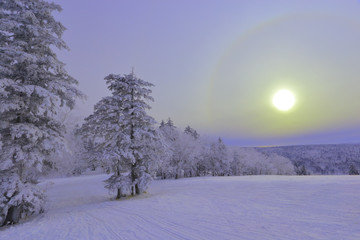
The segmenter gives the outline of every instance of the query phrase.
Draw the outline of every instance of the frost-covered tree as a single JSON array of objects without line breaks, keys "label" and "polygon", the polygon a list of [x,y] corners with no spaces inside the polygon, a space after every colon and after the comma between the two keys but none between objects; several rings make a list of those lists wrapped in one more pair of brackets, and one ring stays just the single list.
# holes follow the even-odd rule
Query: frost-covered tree
[{"label": "frost-covered tree", "polygon": [[170,119],[172,118],[168,118],[167,122],[162,121],[159,127],[159,129],[164,140],[170,143],[176,141],[176,140],[179,136],[179,133],[172,120]]},{"label": "frost-covered tree", "polygon": [[265,154],[258,151],[254,148],[238,148],[234,149],[232,162],[230,163],[231,173],[234,175],[269,175],[273,174],[280,175],[289,175],[294,174],[294,167],[288,158],[283,157],[276,154]]},{"label": "frost-covered tree", "polygon": [[84,140],[89,140],[93,142],[95,147],[98,152],[102,162],[109,165],[114,173],[107,181],[107,188],[117,191],[117,199],[128,194],[139,194],[145,191],[151,179],[150,170],[151,166],[155,160],[156,154],[160,145],[158,135],[154,128],[155,120],[145,112],[150,108],[147,102],[152,100],[150,87],[154,85],[136,77],[133,73],[126,75],[119,75],[111,74],[105,77],[108,88],[112,93],[112,95],[104,98],[95,105],[93,114],[86,118],[79,132],[84,136]]},{"label": "frost-covered tree", "polygon": [[160,134],[166,148],[166,153],[161,159],[161,163],[157,171],[157,175],[162,178],[175,178],[190,177],[198,175],[197,169],[199,160],[200,160],[199,156],[201,148],[201,143],[199,139],[199,135],[193,128],[187,127],[184,132],[179,131],[174,125],[172,120],[169,118],[167,122],[162,121],[160,125],[159,130]]},{"label": "frost-covered tree", "polygon": [[288,158],[275,154],[271,154],[266,158],[269,159],[271,165],[271,169],[270,174],[283,175],[291,175],[295,174],[295,170],[294,166],[290,161]]},{"label": "frost-covered tree", "polygon": [[168,118],[167,122],[161,121],[159,128],[159,131],[160,137],[163,143],[164,148],[164,152],[160,157],[158,163],[157,173],[156,175],[163,179],[167,178],[171,178],[176,176],[177,168],[177,166],[174,166],[173,161],[172,162],[175,149],[175,144],[178,140],[179,139],[180,133],[175,126],[171,118]]},{"label": "frost-covered tree", "polygon": [[211,172],[211,168],[209,158],[210,160],[210,153],[209,146],[204,142],[206,141],[201,141],[200,144],[200,148],[198,153],[196,156],[196,176],[205,176]]},{"label": "frost-covered tree", "polygon": [[209,162],[210,160],[210,171],[212,172],[213,176],[221,176],[228,175],[230,170],[230,168],[228,156],[228,151],[226,146],[220,137],[219,139],[215,142],[211,144],[210,149]]},{"label": "frost-covered tree", "polygon": [[170,162],[170,166],[174,169],[175,178],[188,177],[192,177],[197,175],[197,164],[199,160],[199,156],[201,148],[200,142],[192,136],[182,132],[173,144],[173,150]]},{"label": "frost-covered tree", "polygon": [[[77,123],[82,121],[83,117],[78,116],[76,111],[67,109],[66,111],[61,111],[58,115],[62,123],[66,128],[66,132],[64,136],[65,147],[59,152],[52,154],[51,158],[52,162],[47,162],[44,164],[43,173],[45,175],[53,177],[77,175],[82,173],[88,169],[92,169],[93,165],[87,164],[90,162],[85,160],[84,156],[80,154],[82,149],[82,138],[76,135],[76,129],[79,128]],[[91,159],[97,155],[91,152]]]},{"label": "frost-covered tree", "polygon": [[43,208],[42,204],[44,197],[42,193],[36,186],[37,176],[42,169],[44,162],[50,161],[49,156],[62,146],[64,127],[57,119],[57,112],[60,107],[74,107],[75,98],[82,95],[76,88],[77,81],[66,72],[63,63],[57,59],[52,47],[62,49],[67,47],[61,36],[65,29],[63,25],[54,19],[52,12],[61,10],[59,5],[41,0],[0,0],[0,135],[1,143],[0,166],[0,225],[15,223],[22,217],[35,213],[41,212]]},{"label": "frost-covered tree", "polygon": [[54,160],[53,169],[46,169],[49,171],[45,173],[49,176],[66,176],[79,175],[89,169],[93,170],[96,168],[95,164],[90,160],[96,158],[96,152],[92,151],[91,145],[84,145],[91,150],[83,154],[83,146],[83,142],[81,138],[75,134],[75,129],[67,128],[67,133],[64,135],[66,148],[65,146],[60,153],[52,155],[53,162]]},{"label": "frost-covered tree", "polygon": [[349,168],[349,175],[359,175],[359,172],[356,168],[354,164],[351,164]]},{"label": "frost-covered tree", "polygon": [[203,174],[204,169],[202,169],[200,165],[202,150],[203,152],[203,144],[200,139],[200,135],[193,129],[188,126],[183,132],[182,132],[175,127],[173,121],[169,118],[167,122],[162,121],[159,127],[159,130],[161,138],[164,143],[166,154],[160,158],[160,163],[157,169],[157,176],[163,179],[166,178],[179,178],[186,177],[199,176],[201,170]]},{"label": "frost-covered tree", "polygon": [[308,173],[305,166],[303,165],[299,166],[295,166],[295,171],[297,175],[308,175]]},{"label": "frost-covered tree", "polygon": [[189,126],[187,126],[184,131],[184,133],[189,135],[193,137],[195,140],[199,139],[200,135],[198,134],[196,130],[195,130]]},{"label": "frost-covered tree", "polygon": [[244,164],[238,151],[233,151],[232,158],[232,162],[231,160],[230,165],[231,175],[233,175],[237,176],[242,174],[242,170],[245,168],[245,164]]}]

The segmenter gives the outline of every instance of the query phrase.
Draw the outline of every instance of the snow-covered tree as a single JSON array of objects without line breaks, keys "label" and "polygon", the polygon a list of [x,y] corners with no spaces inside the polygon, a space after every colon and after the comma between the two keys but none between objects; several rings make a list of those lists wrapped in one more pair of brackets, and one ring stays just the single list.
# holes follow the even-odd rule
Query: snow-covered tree
[{"label": "snow-covered tree", "polygon": [[199,173],[198,167],[198,163],[200,159],[200,154],[202,147],[202,143],[200,142],[199,135],[196,131],[188,126],[183,132],[179,131],[174,125],[173,121],[169,118],[167,122],[162,121],[160,125],[159,130],[160,134],[166,148],[166,153],[161,159],[161,163],[157,170],[157,175],[162,178],[177,178],[197,176]]},{"label": "snow-covered tree", "polygon": [[52,162],[45,162],[43,172],[43,174],[51,177],[64,176],[77,175],[82,173],[88,169],[92,169],[93,165],[89,164],[90,161],[86,161],[87,159],[83,156],[85,155],[88,157],[92,158],[97,155],[91,152],[91,156],[86,154],[82,155],[82,141],[81,137],[76,135],[76,129],[79,128],[78,123],[82,121],[84,117],[80,117],[75,109],[71,110],[67,109],[66,111],[60,111],[58,115],[61,122],[65,126],[67,131],[64,135],[65,147],[59,152],[52,154],[51,158]]},{"label": "snow-covered tree", "polygon": [[212,172],[213,176],[221,176],[228,175],[230,170],[229,160],[228,155],[228,151],[226,146],[220,137],[219,139],[215,142],[211,144],[210,149],[209,162],[210,160],[210,171]]},{"label": "snow-covered tree", "polygon": [[85,138],[83,139],[92,141],[101,158],[100,161],[109,165],[114,173],[107,181],[107,188],[117,191],[116,199],[128,194],[139,194],[145,191],[151,179],[150,169],[155,160],[157,151],[160,144],[158,135],[154,128],[155,120],[145,112],[150,108],[147,102],[152,100],[150,87],[154,85],[136,77],[133,73],[126,75],[119,75],[111,74],[104,78],[108,85],[108,89],[112,92],[111,96],[105,97],[95,105],[93,114],[86,118],[79,132]]},{"label": "snow-covered tree", "polygon": [[200,146],[198,154],[196,156],[196,176],[205,176],[211,172],[210,159],[210,152],[209,147],[204,141],[200,141]]},{"label": "snow-covered tree", "polygon": [[167,121],[167,122],[162,121],[159,127],[159,129],[164,140],[170,143],[176,141],[176,140],[179,136],[179,133],[170,117]]},{"label": "snow-covered tree", "polygon": [[173,150],[170,162],[170,166],[174,169],[175,178],[188,177],[192,177],[197,175],[197,164],[199,160],[199,156],[201,148],[201,143],[196,139],[192,136],[182,132],[173,144]]},{"label": "snow-covered tree", "polygon": [[230,163],[230,167],[231,175],[233,175],[237,176],[243,174],[243,172],[242,172],[245,167],[245,165],[241,158],[241,156],[238,151],[233,151],[232,156],[232,161]]},{"label": "snow-covered tree", "polygon": [[44,161],[51,162],[49,156],[62,147],[64,127],[57,119],[57,112],[60,107],[74,108],[75,98],[82,95],[76,88],[77,81],[66,72],[63,63],[57,59],[52,47],[62,49],[67,47],[61,36],[65,29],[63,25],[54,19],[52,12],[61,10],[59,5],[41,0],[0,0],[0,135],[1,143],[0,166],[0,225],[12,223],[16,223],[21,217],[42,211],[43,194],[36,188],[37,176],[42,169]]},{"label": "snow-covered tree", "polygon": [[291,175],[295,174],[295,170],[294,166],[288,158],[275,154],[270,154],[267,159],[269,159],[271,165],[271,169],[270,174],[283,175]]},{"label": "snow-covered tree", "polygon": [[[78,175],[84,172],[89,169],[93,170],[96,169],[95,163],[91,161],[96,157],[96,152],[92,151],[91,144],[87,145],[83,144],[81,137],[76,135],[74,128],[67,128],[67,133],[64,135],[66,148],[65,146],[60,153],[52,155],[52,160],[55,161],[52,165],[52,169],[47,169],[46,174],[52,176],[65,176]],[[91,150],[85,152],[84,147]]]},{"label": "snow-covered tree", "polygon": [[171,178],[175,177],[177,169],[177,165],[176,167],[172,162],[174,152],[175,148],[175,142],[178,141],[180,134],[176,127],[171,119],[172,118],[168,118],[167,122],[161,121],[159,128],[159,132],[162,143],[163,141],[164,151],[163,153],[159,158],[157,169],[157,176],[163,179],[167,178]]},{"label": "snow-covered tree", "polygon": [[354,164],[351,164],[349,168],[349,175],[359,175],[359,173]]},{"label": "snow-covered tree", "polygon": [[288,158],[283,157],[276,154],[265,154],[258,151],[254,148],[247,147],[249,148],[240,148],[234,149],[232,162],[230,163],[232,175],[269,175],[273,174],[282,175],[289,175],[294,174],[294,167]]},{"label": "snow-covered tree", "polygon": [[196,130],[195,130],[189,126],[187,126],[184,131],[184,133],[189,135],[193,137],[195,140],[199,139],[200,135],[198,134]]},{"label": "snow-covered tree", "polygon": [[297,175],[308,175],[308,173],[305,166],[303,165],[299,166],[295,166],[295,171]]}]

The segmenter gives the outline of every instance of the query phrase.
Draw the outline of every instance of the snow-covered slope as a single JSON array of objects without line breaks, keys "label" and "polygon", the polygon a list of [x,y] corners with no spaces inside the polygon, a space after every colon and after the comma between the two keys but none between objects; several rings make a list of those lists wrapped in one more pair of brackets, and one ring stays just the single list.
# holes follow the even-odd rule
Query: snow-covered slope
[{"label": "snow-covered slope", "polygon": [[125,199],[118,201],[112,200],[107,190],[103,188],[103,181],[108,176],[102,175],[46,180],[40,185],[45,188],[48,196],[47,212],[17,225],[0,229],[0,240],[53,239],[162,239],[296,239],[360,239],[360,176],[269,176],[212,177],[154,181],[146,194],[139,197]]}]

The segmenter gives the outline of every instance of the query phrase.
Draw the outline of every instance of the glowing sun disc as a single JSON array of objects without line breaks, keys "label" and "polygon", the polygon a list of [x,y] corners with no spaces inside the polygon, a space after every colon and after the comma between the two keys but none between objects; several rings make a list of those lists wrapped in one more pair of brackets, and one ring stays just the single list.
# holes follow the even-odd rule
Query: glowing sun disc
[{"label": "glowing sun disc", "polygon": [[278,91],[274,94],[272,101],[273,105],[279,110],[282,111],[287,111],[291,109],[294,106],[295,102],[295,97],[292,92],[288,91],[290,90],[283,89]]}]

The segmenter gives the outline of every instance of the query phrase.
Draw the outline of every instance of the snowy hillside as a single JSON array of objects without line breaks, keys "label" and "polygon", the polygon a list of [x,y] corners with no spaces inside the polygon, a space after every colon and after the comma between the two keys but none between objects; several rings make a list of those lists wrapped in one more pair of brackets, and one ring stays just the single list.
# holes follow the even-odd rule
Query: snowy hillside
[{"label": "snowy hillside", "polygon": [[48,200],[45,213],[26,220],[17,225],[1,228],[0,239],[4,240],[49,239],[204,239],[352,239],[360,239],[360,178],[356,176],[254,176],[228,177],[208,177],[154,181],[146,193],[138,197],[114,201],[103,186],[106,175],[97,175],[47,180],[41,183],[42,188],[47,190]]}]

